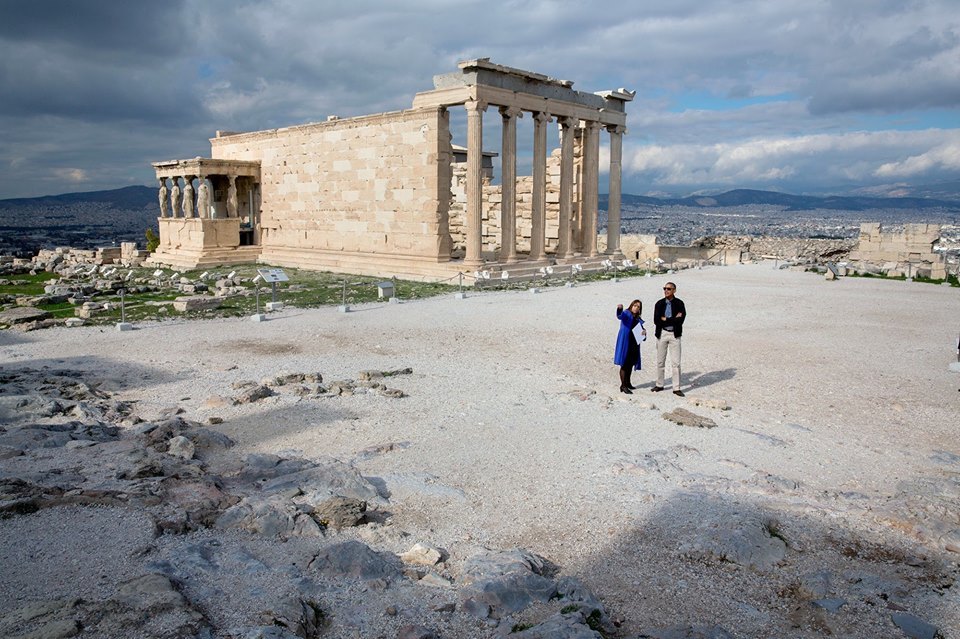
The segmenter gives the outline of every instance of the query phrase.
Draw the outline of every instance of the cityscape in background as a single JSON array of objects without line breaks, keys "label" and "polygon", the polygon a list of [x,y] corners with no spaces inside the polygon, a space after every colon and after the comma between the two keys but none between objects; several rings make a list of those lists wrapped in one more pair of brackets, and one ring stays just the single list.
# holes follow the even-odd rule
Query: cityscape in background
[{"label": "cityscape in background", "polygon": [[[843,239],[857,237],[862,222],[879,222],[886,227],[912,223],[931,223],[943,226],[940,249],[950,255],[960,255],[960,182],[921,191],[938,197],[904,197],[900,198],[799,196],[767,191],[735,190],[715,195],[699,195],[682,198],[660,198],[623,194],[621,226],[624,234],[655,235],[661,245],[688,245],[704,237],[723,236],[775,237]],[[157,229],[157,193],[154,187],[130,186],[112,190],[39,197],[0,200],[0,253],[28,257],[41,249],[68,246],[78,248],[97,248],[133,241],[143,247],[146,229]],[[600,194],[600,228],[606,228],[606,195]]]}]

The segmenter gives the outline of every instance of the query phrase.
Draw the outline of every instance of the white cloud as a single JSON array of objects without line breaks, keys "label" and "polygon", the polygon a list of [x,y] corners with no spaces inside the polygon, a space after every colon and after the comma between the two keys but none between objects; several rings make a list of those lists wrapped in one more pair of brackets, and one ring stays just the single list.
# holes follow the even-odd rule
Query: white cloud
[{"label": "white cloud", "polygon": [[53,175],[59,179],[72,183],[79,183],[86,182],[88,179],[87,171],[79,168],[57,168],[52,171]]},{"label": "white cloud", "polygon": [[631,147],[624,161],[625,170],[633,180],[646,180],[656,186],[745,186],[781,188],[799,175],[825,185],[915,175],[937,169],[948,171],[960,168],[960,130],[933,129],[922,131],[887,131],[762,138],[712,144],[655,145]]},{"label": "white cloud", "polygon": [[947,137],[952,140],[921,154],[908,157],[904,160],[885,163],[878,167],[874,174],[880,177],[910,177],[928,172],[932,169],[956,170],[960,169],[960,137],[955,134]]}]

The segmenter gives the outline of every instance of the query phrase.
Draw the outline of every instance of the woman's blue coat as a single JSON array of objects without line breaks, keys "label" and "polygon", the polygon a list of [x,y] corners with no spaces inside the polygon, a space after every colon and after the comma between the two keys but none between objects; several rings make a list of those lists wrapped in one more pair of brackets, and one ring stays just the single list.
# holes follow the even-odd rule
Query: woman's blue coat
[{"label": "woman's blue coat", "polygon": [[[627,357],[631,344],[636,344],[636,339],[633,333],[633,328],[639,325],[644,326],[644,320],[634,317],[632,313],[627,309],[617,309],[617,317],[621,323],[617,339],[615,351],[614,362],[618,366],[623,364]],[[641,358],[638,349],[638,356],[634,368],[636,370],[641,370]]]}]

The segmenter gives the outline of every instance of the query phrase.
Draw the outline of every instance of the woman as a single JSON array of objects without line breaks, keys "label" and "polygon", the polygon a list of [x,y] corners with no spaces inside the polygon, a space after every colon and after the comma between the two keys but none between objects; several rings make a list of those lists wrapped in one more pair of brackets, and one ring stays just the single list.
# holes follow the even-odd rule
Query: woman
[{"label": "woman", "polygon": [[614,363],[620,366],[620,392],[627,394],[632,394],[631,374],[633,370],[641,370],[640,350],[633,329],[639,324],[641,328],[641,335],[646,339],[646,332],[643,321],[640,317],[642,310],[642,303],[635,299],[630,304],[627,311],[624,311],[622,303],[618,305],[616,314],[621,323],[616,343]]}]

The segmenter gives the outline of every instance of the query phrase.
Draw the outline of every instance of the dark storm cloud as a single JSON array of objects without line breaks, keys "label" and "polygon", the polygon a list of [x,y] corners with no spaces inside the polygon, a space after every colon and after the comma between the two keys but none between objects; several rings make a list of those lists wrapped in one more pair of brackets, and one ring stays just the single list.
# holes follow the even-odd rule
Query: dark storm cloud
[{"label": "dark storm cloud", "polygon": [[[403,2],[314,0],[229,0],[21,2],[0,0],[0,198],[55,193],[57,181],[73,180],[61,190],[105,188],[153,181],[149,162],[210,153],[207,140],[217,129],[256,130],[408,108],[416,92],[432,89],[431,76],[456,70],[457,61],[478,57],[576,82],[575,89],[593,91],[623,87],[639,91],[628,108],[630,133],[624,140],[626,189],[641,189],[657,183],[699,188],[707,177],[717,184],[785,188],[818,181],[818,166],[859,181],[874,175],[909,175],[918,179],[953,169],[955,160],[960,98],[960,26],[953,0],[826,0],[802,5],[761,0],[627,0],[603,11],[574,0],[407,0]],[[938,123],[886,137],[882,121],[922,123],[927,109],[940,108]],[[496,151],[498,118],[488,110],[487,141]],[[530,145],[528,119],[521,122],[521,153]],[[455,134],[462,134],[462,112],[452,111]]]},{"label": "dark storm cloud", "polygon": [[159,120],[168,122],[197,121],[205,110],[192,88],[192,77],[177,61],[184,38],[179,13],[183,3],[160,4],[141,2],[41,2],[5,3],[0,10],[0,87],[0,114],[28,118],[49,115],[85,121]]},{"label": "dark storm cloud", "polygon": [[160,3],[137,0],[119,2],[115,0],[34,0],[28,1],[6,0],[0,6],[0,39],[15,42],[38,44],[47,47],[68,50],[84,55],[93,55],[97,52],[149,57],[170,54],[181,46],[186,34],[180,27],[185,4],[182,0],[172,0]]}]

